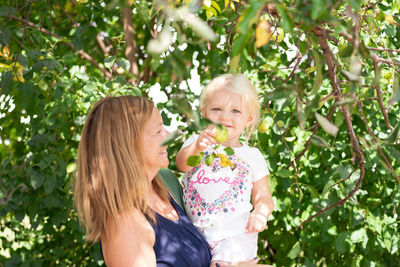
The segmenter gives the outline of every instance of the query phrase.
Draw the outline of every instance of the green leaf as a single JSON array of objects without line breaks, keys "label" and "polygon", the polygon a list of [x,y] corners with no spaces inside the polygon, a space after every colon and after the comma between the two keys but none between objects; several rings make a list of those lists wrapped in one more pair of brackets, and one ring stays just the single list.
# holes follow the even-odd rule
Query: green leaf
[{"label": "green leaf", "polygon": [[192,14],[186,6],[183,6],[177,10],[178,17],[179,17],[185,22],[201,37],[207,40],[212,41],[216,41],[217,37],[216,35],[210,26],[200,18],[196,15]]},{"label": "green leaf", "polygon": [[182,136],[182,135],[181,131],[177,130],[174,131],[168,135],[161,145],[162,146],[167,146],[171,144],[177,140],[178,138]]},{"label": "green leaf", "polygon": [[39,188],[43,183],[45,178],[42,174],[36,171],[31,168],[28,169],[28,174],[30,178],[30,182],[31,186],[35,189]]},{"label": "green leaf", "polygon": [[322,84],[323,80],[323,64],[322,57],[318,51],[317,49],[312,49],[312,52],[314,60],[314,67],[316,67],[316,72],[315,79],[313,85],[312,93],[313,95],[317,94]]},{"label": "green leaf", "polygon": [[350,0],[350,4],[354,9],[357,13],[358,12],[360,8],[361,4],[361,1],[359,0]]},{"label": "green leaf", "polygon": [[[211,165],[213,161],[215,156],[213,155],[215,154],[208,154],[205,158],[205,162],[207,166],[210,166]],[[196,167],[198,165],[197,163]]]},{"label": "green leaf", "polygon": [[17,11],[14,8],[6,6],[0,6],[0,16],[14,15]]},{"label": "green leaf", "polygon": [[323,191],[321,195],[324,197],[325,197],[325,196],[329,191],[335,183],[335,181],[331,180],[329,180],[325,185],[323,189]]},{"label": "green leaf", "polygon": [[275,175],[282,177],[292,177],[293,175],[294,174],[290,171],[286,169],[282,169],[278,170],[276,173],[275,171]]},{"label": "green leaf", "polygon": [[249,32],[250,28],[257,21],[259,16],[258,15],[260,9],[263,5],[263,1],[250,0],[249,6],[241,17],[240,20],[238,27],[239,32],[244,34]]},{"label": "green leaf", "polygon": [[104,64],[106,68],[111,69],[114,64],[116,61],[116,57],[114,56],[109,56],[104,59]]},{"label": "green leaf", "polygon": [[66,168],[66,172],[68,173],[72,173],[76,171],[77,167],[77,166],[76,162],[71,162],[73,163],[69,163]]},{"label": "green leaf", "polygon": [[49,194],[50,193],[54,191],[56,184],[56,178],[52,175],[46,175],[46,178],[43,185],[45,192]]},{"label": "green leaf", "polygon": [[116,61],[118,65],[127,71],[129,71],[130,67],[130,62],[124,58],[117,58],[117,60]]},{"label": "green leaf", "polygon": [[224,148],[224,150],[227,156],[231,156],[234,155],[234,151],[231,147],[228,147]]},{"label": "green leaf", "polygon": [[276,7],[277,10],[279,14],[282,19],[282,25],[285,32],[291,32],[294,27],[294,23],[292,18],[287,11],[287,7],[285,5],[281,4],[277,4]]},{"label": "green leaf", "polygon": [[167,51],[170,46],[171,46],[173,38],[172,39],[172,34],[168,27],[165,27],[157,36],[157,38],[153,39],[150,40],[147,45],[147,51],[152,54],[157,55],[161,54],[166,51]]},{"label": "green leaf", "polygon": [[24,219],[26,214],[25,210],[24,210],[20,208],[20,209],[15,210],[14,213],[15,218],[20,222]]},{"label": "green leaf", "polygon": [[299,254],[301,250],[301,246],[299,241],[297,241],[287,255],[287,257],[292,258],[290,259],[295,259]]},{"label": "green leaf", "polygon": [[315,20],[323,16],[326,12],[327,11],[326,0],[313,0],[312,2],[312,6],[311,17],[314,21]]},{"label": "green leaf", "polygon": [[312,137],[311,135],[311,142],[316,145],[319,146],[328,148],[330,147],[328,143],[321,137],[317,135],[313,135]]},{"label": "green leaf", "polygon": [[192,155],[188,157],[187,161],[187,165],[193,167],[194,167],[198,166],[201,162],[201,158],[200,156],[196,156]]},{"label": "green leaf", "polygon": [[394,74],[393,80],[392,93],[392,97],[390,101],[390,102],[392,105],[400,101],[400,76],[396,71]]},{"label": "green leaf", "polygon": [[400,122],[399,122],[392,131],[388,137],[386,141],[390,143],[391,143],[395,144],[399,138],[400,134]]},{"label": "green leaf", "polygon": [[347,241],[346,240],[349,236],[350,235],[349,232],[342,232],[339,236],[339,237],[334,240],[336,250],[340,253],[344,253],[347,252],[348,249],[347,248],[348,245],[346,245]]},{"label": "green leaf", "polygon": [[350,236],[350,240],[354,243],[357,243],[362,242],[366,239],[368,239],[365,228],[360,228],[360,229],[353,231]]},{"label": "green leaf", "polygon": [[244,33],[240,33],[236,34],[234,40],[233,39],[232,52],[233,58],[238,55],[241,54],[247,44],[249,40],[253,35],[254,31],[255,30],[251,29],[249,31]]},{"label": "green leaf", "polygon": [[327,119],[316,112],[315,115],[316,118],[319,124],[322,128],[324,131],[333,136],[336,136],[338,132],[339,129],[332,123]]}]

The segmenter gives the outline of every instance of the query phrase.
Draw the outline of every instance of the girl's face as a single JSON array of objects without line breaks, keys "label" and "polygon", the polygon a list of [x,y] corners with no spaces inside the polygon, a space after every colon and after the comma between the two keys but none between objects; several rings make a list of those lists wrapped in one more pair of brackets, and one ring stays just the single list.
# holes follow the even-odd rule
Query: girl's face
[{"label": "girl's face", "polygon": [[144,163],[150,179],[154,177],[160,169],[168,167],[169,162],[167,150],[167,146],[161,146],[161,145],[169,133],[164,127],[161,116],[157,108],[154,106],[152,114],[149,120],[145,123],[143,131],[143,153]]},{"label": "girl's face", "polygon": [[240,136],[243,131],[249,124],[252,120],[252,116],[249,116],[247,108],[242,106],[242,97],[238,94],[234,93],[222,88],[223,89],[216,89],[213,93],[209,95],[208,103],[206,107],[202,108],[202,115],[209,119],[213,122],[222,124],[227,127],[229,134],[228,140],[222,145],[236,147],[240,146],[239,140]]}]

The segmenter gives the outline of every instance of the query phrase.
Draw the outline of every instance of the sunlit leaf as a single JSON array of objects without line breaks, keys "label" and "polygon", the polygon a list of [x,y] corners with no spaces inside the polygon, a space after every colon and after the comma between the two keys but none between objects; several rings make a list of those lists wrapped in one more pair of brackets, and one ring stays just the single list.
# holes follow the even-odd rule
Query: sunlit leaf
[{"label": "sunlit leaf", "polygon": [[392,92],[392,96],[390,102],[392,105],[400,101],[400,77],[398,73],[396,71],[394,74],[393,81]]},{"label": "sunlit leaf", "polygon": [[399,122],[392,131],[386,141],[390,143],[396,143],[400,136],[400,122]]},{"label": "sunlit leaf", "polygon": [[149,53],[156,54],[160,54],[164,52],[169,48],[172,43],[172,34],[168,27],[165,27],[158,35],[156,39],[152,39],[148,42],[147,47],[147,51],[148,49]]},{"label": "sunlit leaf", "polygon": [[177,12],[178,16],[192,28],[198,35],[207,40],[211,41],[215,41],[217,38],[216,34],[214,32],[210,26],[200,18],[192,13],[191,13],[187,7],[181,7]]},{"label": "sunlit leaf", "polygon": [[201,158],[200,156],[196,156],[192,155],[188,157],[187,161],[187,165],[193,167],[194,167],[198,166],[201,162]]},{"label": "sunlit leaf", "polygon": [[293,246],[292,248],[287,255],[287,257],[292,258],[290,259],[295,259],[297,257],[301,250],[301,245],[299,241],[297,241]]},{"label": "sunlit leaf", "polygon": [[224,150],[227,156],[231,156],[234,155],[234,151],[231,147],[228,147],[224,148]]},{"label": "sunlit leaf", "polygon": [[178,130],[176,130],[174,131],[168,135],[166,139],[163,142],[161,146],[167,146],[171,144],[177,140],[178,138],[182,136],[182,133]]},{"label": "sunlit leaf", "polygon": [[205,158],[205,164],[208,166],[210,166],[212,163],[214,159],[214,154],[208,154]]},{"label": "sunlit leaf", "polygon": [[117,64],[125,70],[128,71],[130,68],[130,62],[124,58],[117,58],[117,61],[116,59]]},{"label": "sunlit leaf", "polygon": [[317,135],[313,135],[311,138],[311,142],[316,145],[319,146],[324,147],[328,147],[326,148],[330,147],[328,143],[321,137]]},{"label": "sunlit leaf", "polygon": [[268,21],[264,19],[263,19],[259,21],[259,22],[256,29],[256,46],[259,47],[260,47],[268,43],[272,33],[270,25]]},{"label": "sunlit leaf", "polygon": [[323,129],[325,131],[329,134],[333,136],[336,136],[338,132],[339,129],[332,123],[327,119],[316,112],[315,115],[316,118],[318,122]]}]

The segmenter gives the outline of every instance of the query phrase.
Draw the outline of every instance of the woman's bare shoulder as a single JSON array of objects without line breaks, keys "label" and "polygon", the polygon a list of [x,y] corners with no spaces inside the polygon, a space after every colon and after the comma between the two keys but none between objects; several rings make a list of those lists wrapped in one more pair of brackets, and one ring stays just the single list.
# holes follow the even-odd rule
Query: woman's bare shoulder
[{"label": "woman's bare shoulder", "polygon": [[119,214],[117,222],[107,222],[107,234],[101,238],[103,253],[107,266],[151,266],[155,265],[155,256],[153,248],[155,237],[154,230],[143,214],[138,210],[135,209]]}]

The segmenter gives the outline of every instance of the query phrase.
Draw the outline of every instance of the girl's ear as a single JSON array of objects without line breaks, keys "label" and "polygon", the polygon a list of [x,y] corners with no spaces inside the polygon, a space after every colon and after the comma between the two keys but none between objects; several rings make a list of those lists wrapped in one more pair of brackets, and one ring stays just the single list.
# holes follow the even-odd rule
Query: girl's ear
[{"label": "girl's ear", "polygon": [[254,118],[252,115],[249,115],[246,123],[246,127],[247,127],[253,122]]}]

